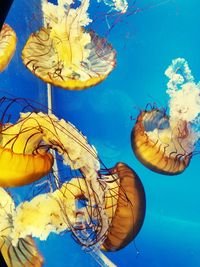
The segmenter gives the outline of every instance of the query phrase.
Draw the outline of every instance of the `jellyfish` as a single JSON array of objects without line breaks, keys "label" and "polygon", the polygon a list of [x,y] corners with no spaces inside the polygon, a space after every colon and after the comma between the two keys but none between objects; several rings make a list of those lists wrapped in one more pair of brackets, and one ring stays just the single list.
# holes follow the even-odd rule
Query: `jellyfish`
[{"label": "jellyfish", "polygon": [[[15,107],[14,105],[10,112],[8,110],[13,104],[18,104],[23,111],[26,107],[21,99],[10,99],[2,97],[1,101],[2,111],[0,138],[0,148],[1,152],[0,159],[0,166],[1,170],[0,177],[0,185],[3,187],[10,187],[23,185],[31,183],[40,179],[49,173],[52,169],[54,158],[51,150],[55,150],[62,155],[64,162],[69,165],[72,169],[83,169],[83,172],[87,172],[89,177],[94,175],[95,171],[99,164],[97,159],[96,153],[94,148],[88,144],[87,139],[71,124],[63,119],[59,120],[56,116],[47,114],[42,112],[21,112],[18,120],[12,123],[9,116],[9,121],[6,120],[7,113],[12,112]],[[30,104],[25,102],[27,109]],[[94,166],[94,170],[89,170]],[[10,162],[9,166],[6,162]]]},{"label": "jellyfish", "polygon": [[[107,174],[102,175],[97,182],[103,187],[105,192],[104,199],[104,205],[103,206],[106,216],[101,218],[101,212],[99,209],[99,201],[98,194],[92,190],[87,180],[82,177],[73,177],[70,181],[63,183],[61,187],[53,192],[49,193],[41,194],[28,201],[21,203],[16,209],[15,215],[13,218],[13,223],[14,227],[11,235],[13,244],[16,245],[20,239],[29,236],[37,237],[41,240],[46,240],[51,232],[58,234],[64,231],[71,231],[75,240],[84,247],[97,250],[99,248],[108,251],[115,251],[123,248],[129,244],[137,235],[143,223],[145,214],[145,195],[142,183],[136,173],[130,167],[123,163],[118,163],[115,167],[109,170]],[[101,234],[102,220],[108,220],[107,229],[102,237]]]},{"label": "jellyfish", "polygon": [[80,6],[74,8],[72,4],[74,4],[74,0],[58,0],[58,4],[55,5],[45,0],[42,0],[42,10],[44,22],[44,26],[35,33],[31,34],[22,51],[22,59],[24,64],[31,72],[44,81],[52,85],[72,90],[79,90],[93,86],[99,83],[105,79],[115,66],[116,62],[115,58],[116,54],[112,47],[105,38],[101,38],[93,31],[86,30],[86,26],[92,21],[89,17],[87,12],[90,1],[88,0],[81,0]]},{"label": "jellyfish", "polygon": [[8,24],[4,24],[0,32],[0,72],[2,72],[8,65],[14,54],[16,47],[17,39],[16,35],[14,31]]},{"label": "jellyfish", "polygon": [[[95,224],[100,225],[96,230],[95,234],[102,240],[107,230],[107,226],[108,222],[106,213],[103,207],[104,203],[104,185],[98,181],[98,172],[100,164],[95,148],[88,143],[87,138],[70,123],[63,119],[59,120],[54,114],[49,115],[43,112],[24,112],[32,106],[25,100],[26,106],[23,105],[22,99],[10,99],[4,98],[0,101],[2,106],[6,110],[2,110],[2,117],[1,121],[9,120],[7,123],[2,123],[0,146],[2,150],[0,157],[0,162],[2,170],[0,174],[0,185],[5,187],[10,187],[29,184],[40,179],[46,174],[50,175],[54,158],[52,151],[56,151],[56,155],[60,156],[62,163],[71,169],[80,173],[81,177],[85,180],[90,195],[95,196],[90,199],[98,212],[98,219]],[[11,123],[10,115],[7,117],[10,107],[15,104],[19,104],[22,108],[19,119],[15,123]],[[56,184],[57,188],[61,187],[62,183],[59,179]],[[95,200],[98,194],[98,201]]]},{"label": "jellyfish", "polygon": [[171,175],[181,174],[189,165],[191,158],[195,154],[199,138],[199,133],[200,93],[199,84],[196,84],[187,63],[185,59],[181,58],[174,59],[165,73],[169,79],[167,86],[167,93],[170,97],[169,104],[169,114],[167,114],[167,110],[155,107],[153,107],[149,110],[145,110],[140,113],[133,128],[131,136],[131,141],[133,150],[136,156],[145,166],[154,171],[162,174]]},{"label": "jellyfish", "polygon": [[[47,114],[43,111],[37,112],[37,110],[31,106],[29,102],[21,99],[12,99],[4,98],[0,101],[2,110],[1,125],[1,147],[7,149],[17,154],[27,155],[29,152],[31,156],[44,153],[50,154],[54,160],[54,164],[57,163],[57,169],[52,168],[45,179],[36,178],[33,186],[34,190],[41,187],[45,184],[45,192],[41,193],[41,189],[38,189],[39,194],[35,194],[28,200],[23,201],[15,207],[12,216],[12,226],[9,235],[11,246],[17,247],[22,239],[24,240],[29,237],[35,237],[45,241],[51,233],[62,234],[60,233],[71,232],[72,236],[83,248],[87,252],[93,255],[99,261],[109,262],[100,250],[113,251],[119,250],[126,246],[135,238],[141,227],[144,219],[145,211],[145,195],[143,187],[139,178],[135,172],[124,163],[118,163],[114,168],[101,170],[101,161],[98,156],[95,147],[89,144],[86,137],[70,123],[63,119],[59,119],[53,114]],[[15,116],[11,117],[9,113],[14,109],[13,105],[20,105],[20,117]],[[8,175],[6,180],[9,187],[15,180],[15,175]],[[54,176],[55,186],[51,185],[50,176]],[[20,158],[15,168],[15,174],[20,166]],[[34,170],[30,177],[36,176]],[[29,180],[30,176],[23,179]],[[33,170],[37,168],[36,164],[33,168]],[[51,153],[55,150],[55,154]],[[27,185],[30,181],[26,182]]]},{"label": "jellyfish", "polygon": [[15,213],[15,205],[10,195],[2,188],[0,188],[0,251],[8,267],[20,267],[24,266],[29,267],[34,266],[38,267],[42,266],[43,262],[43,258],[38,251],[33,239],[29,236],[19,239],[17,244],[13,246],[11,235],[14,226],[13,223],[13,217]]}]

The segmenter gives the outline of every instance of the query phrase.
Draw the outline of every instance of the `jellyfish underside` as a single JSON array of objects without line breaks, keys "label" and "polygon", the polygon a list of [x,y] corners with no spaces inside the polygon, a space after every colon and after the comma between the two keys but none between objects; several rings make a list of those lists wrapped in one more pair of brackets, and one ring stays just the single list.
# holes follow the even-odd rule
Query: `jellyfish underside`
[{"label": "jellyfish underside", "polygon": [[17,37],[14,31],[8,24],[4,24],[0,32],[0,72],[1,72],[6,68],[13,56],[16,48]]},{"label": "jellyfish underside", "polygon": [[190,141],[192,134],[190,130],[189,124],[185,121],[181,120],[177,121],[170,121],[170,119],[163,110],[153,109],[149,111],[142,111],[139,115],[136,123],[132,131],[131,138],[131,142],[133,150],[136,156],[145,166],[154,171],[162,174],[171,175],[175,175],[183,172],[188,166],[190,162],[192,155],[193,147]]},{"label": "jellyfish underside", "polygon": [[[22,58],[24,63],[29,70],[44,81],[56,86],[66,89],[79,90],[93,86],[105,79],[115,66],[115,51],[113,51],[112,46],[103,38],[98,37],[97,34],[92,31],[87,32],[84,28],[90,21],[86,12],[90,1],[82,1],[81,6],[75,9],[68,6],[65,8],[44,1],[43,5],[44,21],[46,21],[46,26],[30,36],[22,52]],[[52,13],[51,9],[55,11]]]}]

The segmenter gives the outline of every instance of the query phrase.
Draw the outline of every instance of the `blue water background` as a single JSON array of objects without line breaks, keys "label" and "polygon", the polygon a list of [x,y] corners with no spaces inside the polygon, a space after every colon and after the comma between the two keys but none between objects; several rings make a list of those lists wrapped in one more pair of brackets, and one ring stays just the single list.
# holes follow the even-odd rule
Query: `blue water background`
[{"label": "blue water background", "polygon": [[[183,174],[176,176],[165,176],[154,173],[143,166],[135,157],[132,152],[130,142],[130,133],[139,109],[145,108],[146,104],[155,102],[159,106],[166,107],[168,100],[166,89],[167,78],[164,76],[164,72],[173,58],[184,57],[188,62],[196,81],[200,81],[200,18],[199,14],[200,6],[200,0],[147,1],[137,0],[136,7],[145,9],[127,17],[125,15],[108,34],[108,38],[117,52],[117,67],[104,82],[97,86],[87,90],[76,92],[53,88],[53,105],[55,114],[70,121],[86,135],[91,144],[96,147],[100,157],[107,167],[113,167],[119,160],[128,164],[138,173],[143,183],[146,193],[147,204],[146,217],[143,227],[134,242],[124,249],[118,252],[105,254],[118,266],[123,267],[200,267],[200,167],[199,163],[200,154],[193,158],[190,165]],[[0,89],[19,97],[28,97],[47,105],[46,85],[27,70],[21,62],[20,52],[28,36],[40,19],[38,12],[39,1],[21,1],[16,0],[8,16],[7,21],[16,31],[18,38],[17,51],[9,66],[0,76]],[[46,242],[37,241],[39,248],[45,259],[45,267],[86,266],[99,266],[68,234],[63,236],[51,235]],[[93,25],[95,30],[103,36],[108,28],[104,19],[99,18]],[[96,4],[90,10],[92,18],[96,13]],[[105,7],[101,7],[104,12],[109,10]]]}]

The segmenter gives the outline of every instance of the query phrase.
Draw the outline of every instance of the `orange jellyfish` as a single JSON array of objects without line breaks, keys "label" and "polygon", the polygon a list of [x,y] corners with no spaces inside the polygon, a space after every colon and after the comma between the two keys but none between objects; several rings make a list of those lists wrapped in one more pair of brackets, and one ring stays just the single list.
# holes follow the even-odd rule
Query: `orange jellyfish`
[{"label": "orange jellyfish", "polygon": [[192,157],[197,152],[195,151],[200,135],[199,127],[200,117],[200,92],[199,85],[195,83],[187,62],[182,58],[176,58],[166,71],[165,74],[169,77],[169,81],[167,85],[167,92],[170,98],[169,103],[169,115],[166,114],[166,110],[153,107],[151,110],[145,110],[140,113],[134,126],[132,131],[131,138],[132,147],[134,152],[137,157],[145,166],[154,171],[162,174],[175,175],[183,172],[188,166]]},{"label": "orange jellyfish", "polygon": [[[123,163],[119,163],[113,168],[108,170],[106,174],[100,175],[96,182],[100,191],[96,193],[86,179],[74,178],[67,183],[63,184],[62,188],[58,191],[61,196],[63,203],[69,207],[75,207],[74,212],[65,212],[66,223],[70,223],[69,227],[73,233],[75,240],[84,247],[91,248],[95,247],[107,251],[116,251],[121,249],[128,245],[136,236],[141,228],[144,220],[146,205],[145,194],[143,186],[137,174],[129,167]],[[100,193],[103,192],[103,202],[100,206]],[[104,212],[102,217],[99,207],[103,207]],[[79,205],[74,203],[76,202],[82,204],[80,208],[76,208]],[[77,217],[72,219],[71,213]],[[109,222],[107,224],[103,224],[104,220]],[[71,206],[73,202],[75,206]]]},{"label": "orange jellyfish", "polygon": [[146,203],[145,198],[145,194],[142,183],[136,173],[124,163],[118,163],[115,167],[107,171],[104,175],[100,174],[98,178],[92,183],[89,177],[74,177],[70,180],[63,183],[61,187],[50,193],[41,194],[28,201],[21,203],[16,209],[16,213],[13,219],[14,226],[12,232],[13,243],[16,244],[20,238],[25,238],[29,234],[42,240],[46,240],[50,233],[53,232],[58,234],[66,230],[70,230],[75,240],[88,251],[96,251],[100,249],[108,251],[115,251],[123,248],[129,244],[136,236],[141,228],[144,220]]},{"label": "orange jellyfish", "polygon": [[184,171],[189,164],[192,155],[188,140],[190,133],[190,129],[186,122],[181,121],[176,125],[172,126],[169,122],[169,118],[166,114],[164,110],[161,110],[153,108],[152,110],[148,111],[142,111],[139,115],[136,123],[132,130],[131,139],[132,147],[134,152],[136,156],[145,166],[154,171],[163,174],[171,175],[175,175],[180,173]]},{"label": "orange jellyfish", "polygon": [[22,59],[24,64],[31,72],[44,81],[56,86],[71,90],[79,90],[93,86],[104,80],[114,68],[116,63],[116,54],[111,45],[104,38],[100,38],[95,32],[86,30],[85,28],[91,21],[88,16],[87,12],[90,1],[88,0],[82,0],[80,6],[76,8],[72,7],[74,1],[70,0],[59,0],[57,5],[52,4],[46,0],[42,0],[42,9],[44,21],[44,27],[35,33],[31,34],[22,51]]},{"label": "orange jellyfish", "polygon": [[[145,194],[143,186],[138,176],[130,167],[123,163],[118,163],[112,170],[112,175],[117,175],[117,180],[112,182],[117,183],[114,189],[109,189],[109,194],[106,194],[106,203],[105,208],[108,214],[109,220],[109,226],[105,241],[103,243],[101,249],[108,251],[115,251],[123,248],[129,244],[136,236],[140,230],[144,221],[146,205]],[[116,195],[116,190],[118,192]]]},{"label": "orange jellyfish", "polygon": [[16,48],[17,39],[16,35],[14,31],[8,24],[4,24],[0,32],[0,72],[1,72],[6,68],[13,56]]},{"label": "orange jellyfish", "polygon": [[[0,146],[5,149],[20,155],[19,151],[23,151],[22,156],[30,153],[31,157],[38,154],[49,153],[54,160],[54,165],[49,164],[53,170],[51,174],[55,179],[56,189],[53,188],[51,182],[49,185],[50,190],[43,194],[39,194],[28,201],[24,201],[16,207],[12,219],[13,226],[9,235],[13,246],[17,247],[21,239],[25,239],[30,236],[46,240],[50,233],[60,233],[64,231],[71,231],[73,237],[84,249],[90,253],[95,253],[95,257],[102,257],[100,249],[110,251],[116,251],[126,246],[135,238],[141,227],[144,219],[145,211],[145,195],[144,190],[139,178],[133,170],[123,163],[118,163],[113,169],[104,171],[100,169],[100,160],[94,147],[88,143],[87,138],[80,133],[73,125],[63,119],[59,120],[55,115],[36,111],[26,112],[32,109],[31,105],[26,101],[22,102],[22,99],[11,99],[3,98],[0,102],[3,108],[5,104],[1,119],[2,123]],[[18,104],[21,110],[20,117],[16,122],[16,115],[14,115],[15,123],[10,122],[14,119],[9,116],[13,104]],[[23,181],[24,185],[30,183],[35,175],[34,171],[39,167],[36,164],[31,171],[31,177],[24,176]],[[15,173],[9,173],[11,174],[6,181],[8,186],[16,185]],[[34,188],[44,183],[48,184],[48,179],[44,179],[34,184]],[[19,167],[21,159],[19,159],[18,164],[13,166],[16,173]],[[67,176],[65,176],[65,169],[68,169]],[[0,181],[3,180],[0,172]],[[53,154],[52,150],[57,152]],[[29,161],[26,162],[28,167]],[[5,167],[9,171],[9,167]],[[55,163],[58,163],[56,168]]]},{"label": "orange jellyfish", "polygon": [[[36,112],[32,106],[26,100],[20,99],[9,99],[4,97],[0,100],[2,116],[1,121],[0,144],[1,153],[0,156],[0,165],[1,169],[0,178],[0,185],[8,187],[11,186],[17,186],[27,184],[37,180],[49,173],[52,169],[54,158],[52,150],[57,151],[58,154],[62,156],[64,164],[69,165],[73,170],[81,169],[85,176],[96,179],[99,163],[95,148],[90,145],[85,137],[70,123],[62,119],[60,120],[52,114],[49,115],[44,112]],[[16,108],[20,108],[20,116],[16,122]],[[12,118],[8,114],[13,111],[15,110],[14,118],[15,122],[11,122]],[[25,112],[28,111],[32,110],[32,112]]]},{"label": "orange jellyfish", "polygon": [[27,129],[25,124],[22,119],[19,123],[19,120],[16,124],[6,123],[1,125],[0,139],[0,167],[1,171],[0,176],[0,186],[5,187],[12,187],[24,185],[31,183],[41,178],[50,172],[53,164],[53,156],[48,152],[48,148],[41,144],[42,136],[41,129],[32,127]]},{"label": "orange jellyfish", "polygon": [[[32,183],[52,171],[55,178],[53,182],[59,189],[62,185],[62,177],[57,176],[58,170],[56,166],[57,160],[55,160],[53,166],[53,160],[59,157],[62,164],[67,165],[77,176],[78,172],[84,182],[85,182],[88,194],[89,204],[94,210],[93,219],[93,223],[87,224],[89,229],[96,235],[98,240],[103,240],[108,227],[108,222],[106,213],[104,207],[104,202],[105,198],[104,193],[104,186],[99,179],[99,175],[100,163],[95,148],[89,144],[86,137],[81,134],[72,124],[63,119],[59,120],[55,115],[35,111],[29,112],[32,108],[28,101],[21,99],[10,99],[3,97],[0,102],[2,107],[2,116],[1,120],[2,124],[0,144],[2,151],[0,161],[3,162],[1,166],[3,170],[0,174],[0,185],[8,187],[23,185]],[[17,207],[16,216],[13,218],[14,226],[19,230],[13,230],[13,242],[18,243],[19,238],[26,238],[27,234],[29,230],[25,231],[26,227],[30,227],[32,224],[30,235],[37,236],[44,238],[44,226],[42,229],[38,219],[39,207],[42,202],[39,195],[30,205],[39,201],[36,208],[29,214],[30,209],[28,203],[28,209]],[[44,215],[40,217],[44,218],[43,223],[49,216],[44,216],[48,206],[56,210],[50,213],[50,221],[45,224],[50,226],[45,228],[47,230],[46,237],[52,231],[51,224],[52,219],[51,215],[60,210],[67,213],[65,224],[75,232],[77,237],[80,231],[82,241],[82,229],[75,231],[73,220],[69,219],[68,203],[62,201],[62,193],[61,196],[61,201],[53,202],[54,204],[49,200],[52,205],[46,205],[41,207]],[[76,213],[74,208],[71,213],[74,220],[83,213]],[[20,108],[20,118],[16,121],[16,108]],[[41,162],[35,164],[35,156],[40,157]],[[15,108],[15,114],[11,118],[9,114]],[[85,241],[88,245],[89,238],[85,236]],[[61,223],[56,219],[61,217],[55,215],[55,221]],[[60,227],[53,228],[56,232],[59,231]],[[16,123],[10,123],[14,119]],[[26,210],[30,216],[28,216],[25,212]],[[46,157],[45,162],[42,157]],[[51,193],[54,188],[51,187]],[[35,221],[36,227],[33,226]],[[14,233],[20,233],[15,235],[15,240]],[[91,243],[95,243],[94,239]],[[26,160],[23,160],[24,156]]]},{"label": "orange jellyfish", "polygon": [[20,239],[17,245],[12,244],[12,237],[13,221],[12,221],[15,211],[15,206],[13,201],[10,195],[2,188],[0,188],[0,251],[8,267],[29,267],[33,266],[40,267],[43,265],[43,258],[39,253],[33,239],[29,236]]}]

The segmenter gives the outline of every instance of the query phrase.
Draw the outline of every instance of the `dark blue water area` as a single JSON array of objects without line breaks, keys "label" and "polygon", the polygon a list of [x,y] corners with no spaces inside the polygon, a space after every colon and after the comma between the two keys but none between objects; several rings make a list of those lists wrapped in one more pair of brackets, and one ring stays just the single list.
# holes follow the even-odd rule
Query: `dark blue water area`
[{"label": "dark blue water area", "polygon": [[[145,189],[147,202],[146,217],[142,228],[135,241],[119,252],[104,254],[119,267],[200,267],[200,180],[199,176],[200,168],[199,162],[200,154],[193,157],[189,166],[184,173],[176,176],[166,176],[155,173],[147,169],[137,160],[132,151],[130,141],[130,134],[139,110],[144,109],[148,103],[154,103],[159,107],[167,107],[169,101],[166,91],[167,78],[164,73],[172,60],[178,57],[184,57],[188,62],[196,81],[200,81],[200,44],[199,19],[200,1],[196,0],[185,1],[181,0],[161,1],[163,0],[130,1],[130,13],[115,21],[104,13],[109,12],[109,8],[92,0],[92,5],[90,9],[90,16],[100,16],[90,26],[102,36],[105,34],[117,53],[117,66],[105,81],[95,87],[82,91],[69,91],[53,87],[53,105],[54,113],[60,118],[64,118],[72,123],[88,137],[89,142],[95,146],[101,159],[108,168],[112,167],[119,161],[125,162],[135,170],[141,179]],[[18,38],[17,50],[9,66],[0,76],[0,95],[4,95],[4,91],[11,95],[33,99],[45,106],[47,105],[47,93],[45,83],[36,77],[24,67],[21,58],[21,51],[31,31],[41,23],[38,5],[39,1],[20,1],[16,0],[9,14],[7,21],[16,31]],[[85,252],[73,239],[70,233],[59,235],[52,234],[45,242],[37,240],[38,247],[45,259],[44,267],[87,266],[98,266],[91,256]],[[25,195],[27,187],[19,189],[19,194]],[[112,30],[108,28],[114,23]]]}]

